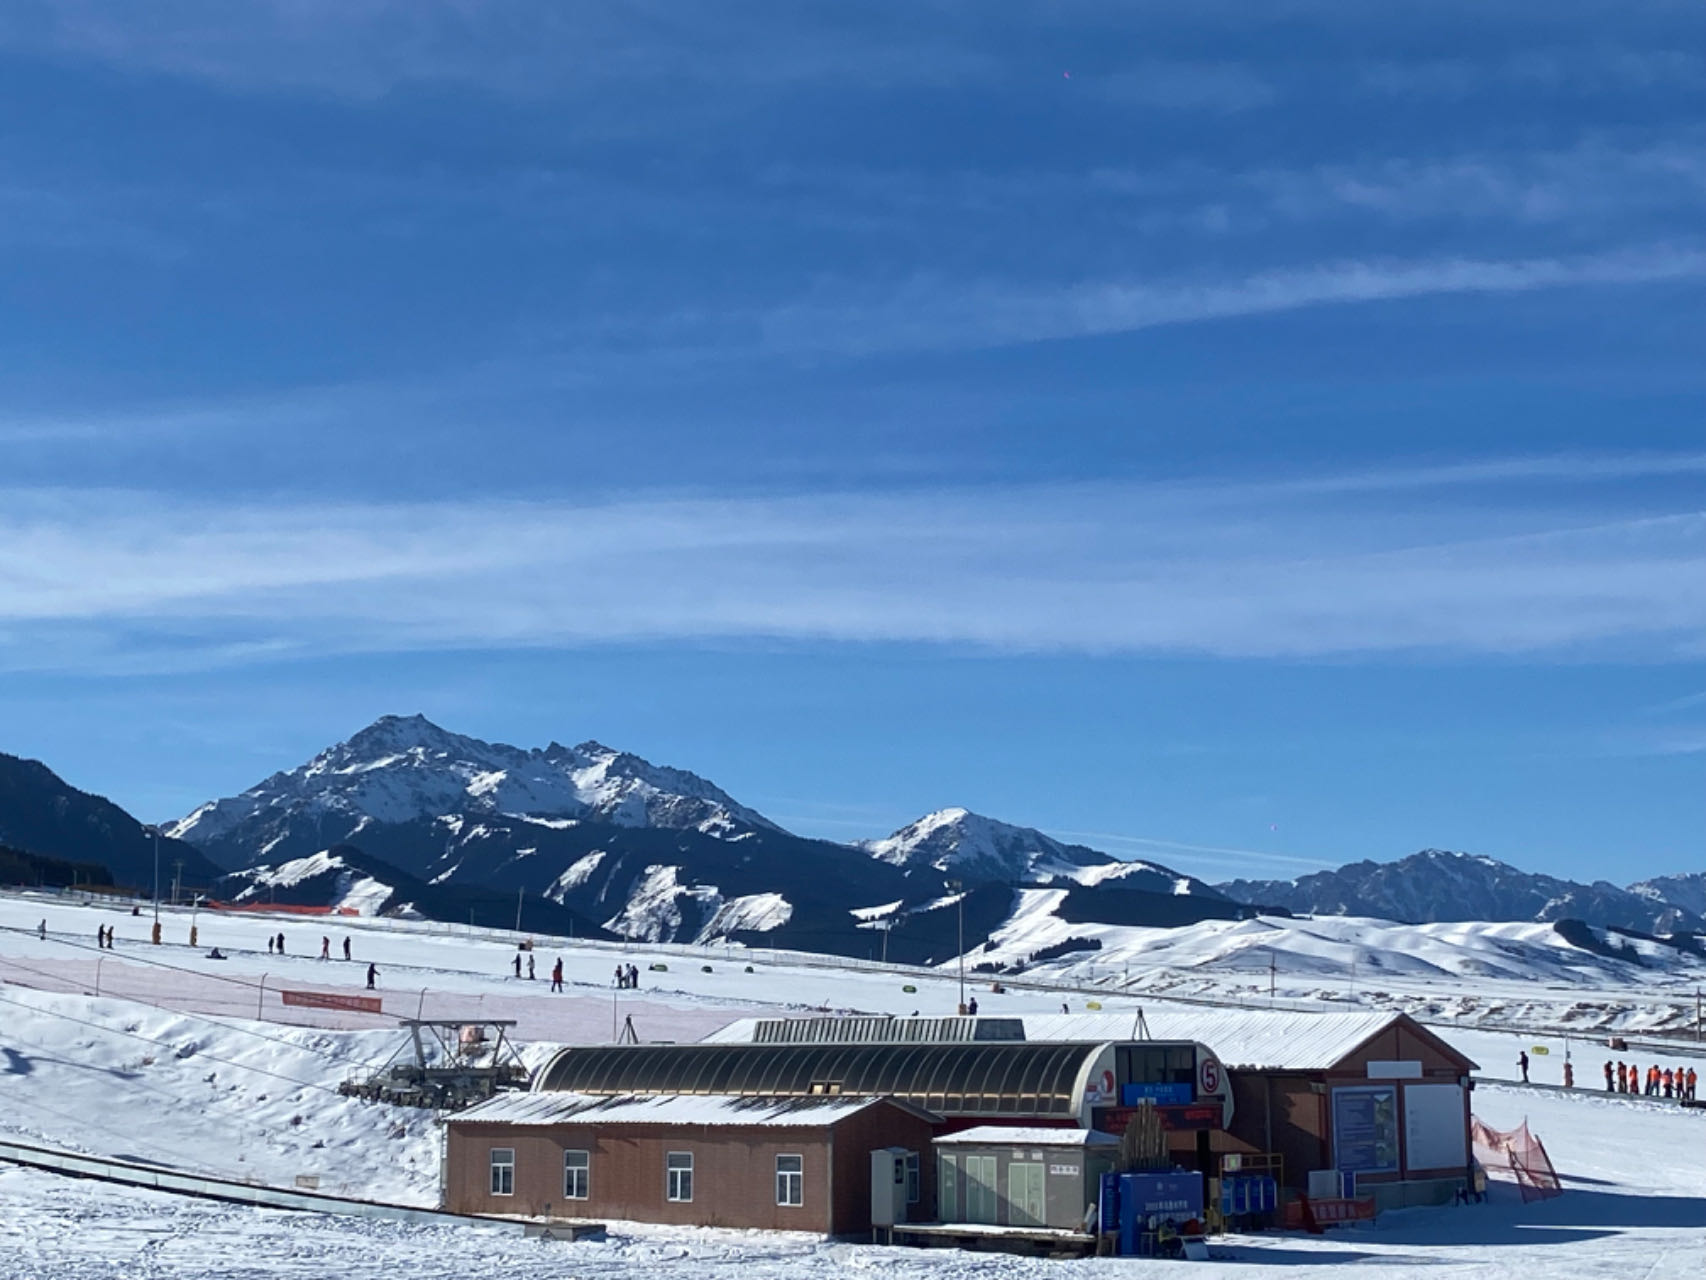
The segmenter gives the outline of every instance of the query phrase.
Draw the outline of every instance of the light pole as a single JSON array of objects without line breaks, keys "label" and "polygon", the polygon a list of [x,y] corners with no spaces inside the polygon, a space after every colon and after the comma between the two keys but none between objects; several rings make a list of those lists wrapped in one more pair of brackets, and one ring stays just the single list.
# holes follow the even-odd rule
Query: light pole
[{"label": "light pole", "polygon": [[946,885],[956,894],[957,930],[958,973],[959,990],[958,1011],[963,1015],[966,1011],[964,960],[963,909],[963,882],[959,880],[949,880]]},{"label": "light pole", "polygon": [[153,896],[154,920],[157,925],[159,918],[159,850],[158,846],[159,830],[157,825],[151,825],[149,829],[153,839]]}]

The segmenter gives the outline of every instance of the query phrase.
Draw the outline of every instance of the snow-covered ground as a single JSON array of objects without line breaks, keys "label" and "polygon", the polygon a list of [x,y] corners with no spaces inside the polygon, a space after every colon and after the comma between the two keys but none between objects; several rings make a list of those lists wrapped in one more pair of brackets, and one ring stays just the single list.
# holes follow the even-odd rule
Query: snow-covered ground
[{"label": "snow-covered ground", "polygon": [[[145,942],[151,919],[119,908],[0,896],[0,1132],[26,1140],[282,1184],[308,1174],[331,1192],[431,1205],[436,1195],[439,1134],[428,1114],[342,1100],[334,1087],[351,1072],[383,1062],[402,1042],[392,1020],[399,1014],[514,1016],[535,1060],[559,1042],[606,1042],[625,1013],[644,1039],[696,1039],[735,1018],[828,1008],[902,1014],[950,1012],[959,996],[956,972],[848,970],[760,952],[595,947],[540,941],[534,981],[513,976],[513,943],[378,920],[198,915],[199,948],[187,947],[188,913],[163,911],[164,946]],[[917,1252],[832,1244],[806,1237],[618,1225],[607,1244],[547,1244],[466,1232],[231,1208],[0,1167],[0,1276],[319,1276],[405,1268],[422,1278],[496,1267],[506,1276],[635,1275],[671,1263],[683,1274],[768,1278],[856,1273],[958,1277],[1172,1275],[1171,1263],[1035,1261],[948,1251]],[[1234,1240],[1220,1247],[1228,1274],[1329,1276],[1362,1266],[1387,1274],[1453,1277],[1700,1276],[1706,1256],[1706,1113],[1598,1093],[1604,1051],[1585,1037],[1513,1032],[1467,1018],[1441,1032],[1482,1064],[1485,1077],[1512,1078],[1525,1048],[1536,1084],[1557,1084],[1567,1048],[1577,1067],[1577,1093],[1481,1084],[1475,1111],[1498,1129],[1526,1118],[1551,1151],[1571,1193],[1530,1207],[1503,1193],[1487,1206],[1388,1214],[1376,1227],[1311,1239],[1283,1236]],[[1094,972],[1065,965],[1065,977],[1095,989],[991,989],[986,976],[970,984],[986,1014],[1153,1008],[1184,947],[1214,947],[1218,928],[1151,932],[1171,963],[1119,972],[1103,952]],[[1393,957],[1411,991],[1488,1010],[1527,992],[1530,1006],[1598,1002],[1636,1008],[1653,995],[1538,963],[1527,973],[1516,962],[1534,942],[1513,925],[1507,965],[1496,973],[1416,973]],[[278,989],[363,992],[367,962],[379,965],[384,1017],[280,1006]],[[1311,922],[1289,927],[1294,946],[1343,945],[1357,922]],[[1316,971],[1281,996],[1331,997],[1322,1007],[1346,1008],[1350,992]],[[619,959],[641,968],[642,991],[612,993],[609,974]],[[353,962],[318,960],[320,936],[351,939]],[[1661,1056],[1706,1072],[1706,1057],[1673,1043]],[[118,929],[117,950],[94,950],[97,923]],[[551,995],[545,978],[560,955],[569,989]],[[267,955],[265,937],[284,930],[287,955]],[[257,1006],[271,1019],[317,1020],[317,1027],[252,1020]],[[1658,1054],[1634,1050],[1617,1056],[1645,1065]],[[1379,1004],[1361,976],[1358,1001]],[[215,944],[231,958],[204,959]]]},{"label": "snow-covered ground", "polygon": [[[615,1224],[605,1243],[547,1243],[447,1227],[422,1227],[244,1209],[80,1182],[0,1166],[0,1275],[46,1280],[81,1280],[85,1277],[218,1277],[260,1280],[404,1272],[420,1280],[492,1273],[510,1278],[643,1276],[659,1269],[714,1280],[871,1276],[941,1280],[1081,1280],[1088,1277],[1166,1277],[1183,1274],[1177,1262],[1114,1259],[1059,1262],[948,1250],[922,1251],[829,1242],[802,1235]],[[1701,1197],[1706,1116],[1627,1100],[1555,1095],[1492,1087],[1477,1094],[1477,1112],[1499,1128],[1527,1119],[1565,1177],[1565,1196],[1525,1206],[1512,1188],[1498,1183],[1487,1205],[1392,1212],[1370,1227],[1335,1230],[1320,1238],[1283,1234],[1216,1241],[1214,1262],[1193,1265],[1188,1274],[1314,1280],[1362,1274],[1435,1280],[1666,1280],[1700,1276],[1706,1265],[1706,1198]]]}]

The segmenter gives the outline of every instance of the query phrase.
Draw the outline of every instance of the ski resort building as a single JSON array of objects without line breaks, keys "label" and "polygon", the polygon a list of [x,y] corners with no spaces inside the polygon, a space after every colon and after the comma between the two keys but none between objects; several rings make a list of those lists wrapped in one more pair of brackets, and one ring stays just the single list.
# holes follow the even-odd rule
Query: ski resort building
[{"label": "ski resort building", "polygon": [[874,1212],[890,1224],[950,1220],[1009,1226],[1052,1226],[1081,1220],[1095,1179],[1137,1109],[1154,1106],[1175,1165],[1214,1178],[1250,1157],[1288,1187],[1324,1195],[1322,1175],[1331,1174],[1334,1195],[1375,1196],[1383,1207],[1449,1198],[1469,1165],[1469,1074],[1475,1064],[1405,1015],[1174,1008],[1161,1013],[1007,1018],[817,1018],[738,1021],[700,1043],[565,1048],[537,1074],[531,1094],[501,1097],[448,1119],[444,1206],[454,1211],[851,1232],[870,1229]]},{"label": "ski resort building", "polygon": [[444,1207],[454,1212],[545,1218],[591,1218],[845,1234],[868,1230],[872,1222],[872,1152],[892,1152],[900,1183],[901,1221],[933,1214],[933,1201],[922,1181],[923,1164],[938,1118],[893,1099],[849,1096],[793,1098],[664,1095],[592,1097],[558,1092],[504,1095],[451,1118],[447,1125]]}]

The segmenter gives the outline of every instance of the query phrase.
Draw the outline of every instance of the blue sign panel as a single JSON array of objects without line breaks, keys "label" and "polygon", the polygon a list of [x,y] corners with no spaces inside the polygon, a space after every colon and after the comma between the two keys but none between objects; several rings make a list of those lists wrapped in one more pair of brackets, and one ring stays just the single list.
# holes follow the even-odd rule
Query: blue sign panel
[{"label": "blue sign panel", "polygon": [[1157,1105],[1188,1105],[1194,1101],[1194,1092],[1190,1083],[1126,1083],[1121,1086],[1120,1104],[1124,1106],[1136,1106],[1146,1099],[1151,1100]]},{"label": "blue sign panel", "polygon": [[1336,1088],[1332,1091],[1335,1167],[1340,1170],[1366,1172],[1392,1172],[1398,1169],[1398,1123],[1396,1090],[1390,1086]]},{"label": "blue sign panel", "polygon": [[1203,1208],[1203,1178],[1199,1172],[1171,1171],[1140,1171],[1121,1174],[1121,1214],[1141,1218],[1173,1218],[1180,1221],[1201,1215]]},{"label": "blue sign panel", "polygon": [[1119,1174],[1112,1172],[1103,1172],[1101,1176],[1098,1201],[1098,1231],[1105,1233],[1117,1231],[1120,1221],[1120,1195]]}]

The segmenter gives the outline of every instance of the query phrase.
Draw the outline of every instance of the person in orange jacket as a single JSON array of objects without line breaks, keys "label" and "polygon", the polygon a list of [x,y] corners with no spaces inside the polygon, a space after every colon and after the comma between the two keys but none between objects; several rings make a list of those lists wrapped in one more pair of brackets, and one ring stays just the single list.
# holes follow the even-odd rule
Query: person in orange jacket
[{"label": "person in orange jacket", "polygon": [[1689,1101],[1696,1101],[1696,1096],[1697,1074],[1695,1069],[1691,1067],[1687,1070],[1686,1077],[1686,1096]]},{"label": "person in orange jacket", "polygon": [[1618,1062],[1616,1066],[1616,1093],[1628,1093],[1628,1075],[1626,1063]]},{"label": "person in orange jacket", "polygon": [[1664,1068],[1661,1074],[1662,1096],[1668,1099],[1673,1096],[1674,1074],[1673,1070],[1669,1068]]}]

